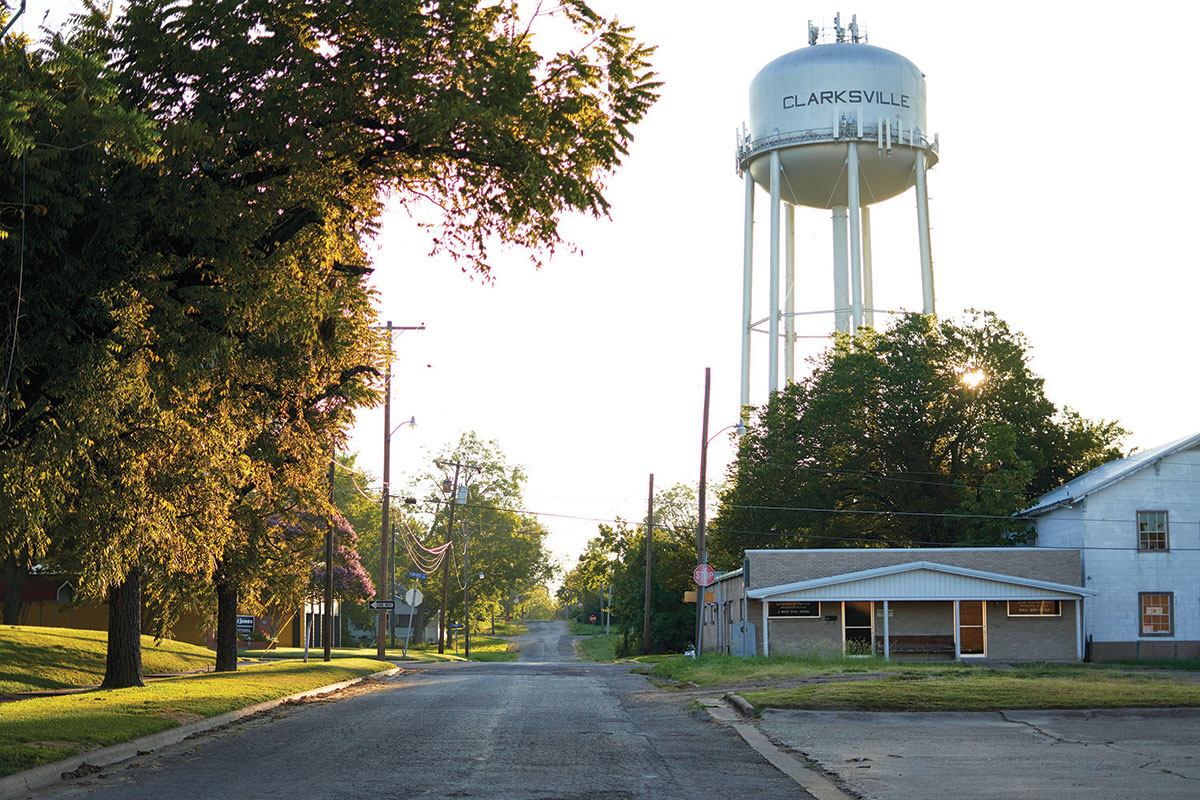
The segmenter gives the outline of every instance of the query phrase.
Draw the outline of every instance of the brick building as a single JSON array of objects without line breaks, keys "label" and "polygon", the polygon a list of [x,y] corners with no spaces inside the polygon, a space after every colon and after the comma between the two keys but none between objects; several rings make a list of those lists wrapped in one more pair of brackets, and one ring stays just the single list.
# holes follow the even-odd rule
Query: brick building
[{"label": "brick building", "polygon": [[783,550],[746,550],[743,568],[719,576],[704,607],[703,652],[727,652],[736,655],[824,652],[883,656],[888,658],[996,659],[1010,661],[1072,661],[1084,656],[1083,602],[1096,592],[1081,585],[1079,551],[1007,547],[999,548]]}]

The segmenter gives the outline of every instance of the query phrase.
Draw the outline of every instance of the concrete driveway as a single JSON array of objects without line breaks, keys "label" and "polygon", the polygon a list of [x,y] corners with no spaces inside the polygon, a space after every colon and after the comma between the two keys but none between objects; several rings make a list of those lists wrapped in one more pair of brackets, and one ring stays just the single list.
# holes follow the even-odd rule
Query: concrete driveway
[{"label": "concrete driveway", "polygon": [[1069,800],[1121,799],[1190,800],[1200,797],[1200,709],[1065,711],[1018,711],[966,713],[897,713],[764,711],[758,726],[774,743],[806,754],[853,794],[873,800],[902,800],[943,798]]}]

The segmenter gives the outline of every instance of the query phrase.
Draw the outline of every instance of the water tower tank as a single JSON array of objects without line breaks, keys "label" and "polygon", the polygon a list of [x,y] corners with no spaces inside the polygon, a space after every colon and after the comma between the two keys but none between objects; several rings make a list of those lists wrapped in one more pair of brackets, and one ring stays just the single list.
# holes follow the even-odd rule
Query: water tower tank
[{"label": "water tower tank", "polygon": [[[869,207],[915,187],[922,313],[933,314],[935,309],[926,173],[938,160],[938,142],[927,135],[925,78],[922,72],[904,56],[866,43],[855,18],[844,28],[838,14],[832,32],[809,25],[809,46],[780,56],[763,67],[751,82],[749,127],[738,136],[737,168],[745,183],[743,274],[741,405],[748,406],[752,333],[767,333],[769,393],[778,390],[781,348],[787,381],[793,378],[796,317],[832,313],[836,331],[851,333],[861,327],[874,327],[874,313],[890,311],[875,305]],[[795,284],[795,207],[826,209],[830,211],[833,252],[833,305],[828,309],[797,310]],[[770,306],[764,319],[753,314],[754,232],[756,186],[769,195],[769,258]]]},{"label": "water tower tank", "polygon": [[[865,142],[859,149],[861,203],[867,205],[894,197],[914,185],[914,142],[921,150],[930,148],[926,135],[926,95],[924,75],[910,60],[892,51],[861,43],[841,42],[809,46],[786,54],[768,63],[750,84],[749,139],[743,150],[742,162],[759,185],[769,191],[769,159],[764,156],[778,149],[783,173],[782,200],[790,204],[819,208],[830,208],[848,205],[845,141]],[[937,160],[935,152],[926,160],[929,167]]]}]

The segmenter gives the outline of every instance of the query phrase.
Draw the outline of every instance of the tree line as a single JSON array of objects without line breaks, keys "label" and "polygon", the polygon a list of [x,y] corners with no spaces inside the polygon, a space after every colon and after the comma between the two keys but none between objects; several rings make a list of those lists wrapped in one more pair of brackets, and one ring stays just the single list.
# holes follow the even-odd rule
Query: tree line
[{"label": "tree line", "polygon": [[[36,41],[12,33],[0,45],[0,314],[0,555],[11,588],[34,566],[54,566],[80,575],[80,597],[110,604],[107,687],[141,684],[139,633],[144,626],[162,635],[184,609],[223,610],[307,591],[312,553],[332,513],[325,470],[358,408],[377,402],[384,344],[374,332],[368,245],[385,204],[428,202],[440,211],[431,246],[487,276],[489,245],[500,241],[529,248],[535,261],[561,244],[557,222],[566,211],[605,216],[604,179],[623,160],[635,126],[657,97],[650,48],[579,0],[557,4],[579,45],[546,57],[534,50],[532,25],[513,5],[467,2],[312,3],[301,0],[130,0],[119,14],[90,0],[60,31],[44,30]],[[228,667],[230,634],[219,632],[221,667]]]}]

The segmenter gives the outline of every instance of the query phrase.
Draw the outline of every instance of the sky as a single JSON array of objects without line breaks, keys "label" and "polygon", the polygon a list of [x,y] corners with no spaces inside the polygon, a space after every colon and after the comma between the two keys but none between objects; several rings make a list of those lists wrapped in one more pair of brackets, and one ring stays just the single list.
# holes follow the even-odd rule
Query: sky
[{"label": "sky", "polygon": [[[653,60],[663,82],[660,100],[639,127],[624,166],[606,180],[611,219],[566,215],[561,231],[578,249],[558,254],[537,272],[521,250],[497,250],[493,282],[480,282],[446,259],[428,257],[429,237],[416,224],[429,210],[392,207],[373,246],[379,320],[426,328],[395,336],[392,424],[416,416],[416,428],[400,428],[392,438],[393,492],[429,496],[434,488],[414,482],[466,430],[495,443],[528,474],[524,502],[550,532],[548,544],[564,567],[572,565],[600,521],[644,516],[649,474],[660,488],[698,480],[704,371],[712,369],[711,434],[738,420],[744,188],[734,169],[735,132],[747,120],[749,82],[769,60],[807,45],[807,22],[831,27],[835,13],[856,14],[871,44],[904,54],[926,74],[929,131],[940,136],[940,161],[927,176],[938,315],[954,317],[971,308],[993,311],[1028,338],[1032,369],[1044,378],[1048,398],[1094,419],[1117,420],[1131,431],[1125,448],[1157,446],[1200,429],[1194,410],[1200,382],[1195,347],[1200,274],[1192,238],[1200,167],[1190,151],[1198,112],[1186,91],[1195,68],[1188,37],[1200,26],[1200,5],[1144,3],[1115,14],[1109,4],[866,2],[841,7],[805,2],[646,2],[595,0],[594,9],[635,26],[638,36],[659,48]],[[876,301],[881,308],[921,309],[915,202],[913,190],[872,208]],[[829,212],[797,210],[797,310],[829,310],[832,298]],[[361,413],[348,447],[376,477],[382,472],[382,410]],[[766,316],[766,196],[758,194],[755,318]],[[710,481],[722,477],[735,449],[726,432],[708,446]],[[751,402],[766,401],[766,336],[756,338]],[[77,0],[28,0],[31,27],[52,4],[58,14]],[[809,319],[805,333],[828,333],[832,316]],[[564,46],[551,23],[541,41],[546,48]],[[806,340],[798,355],[815,352],[821,340]]]}]

